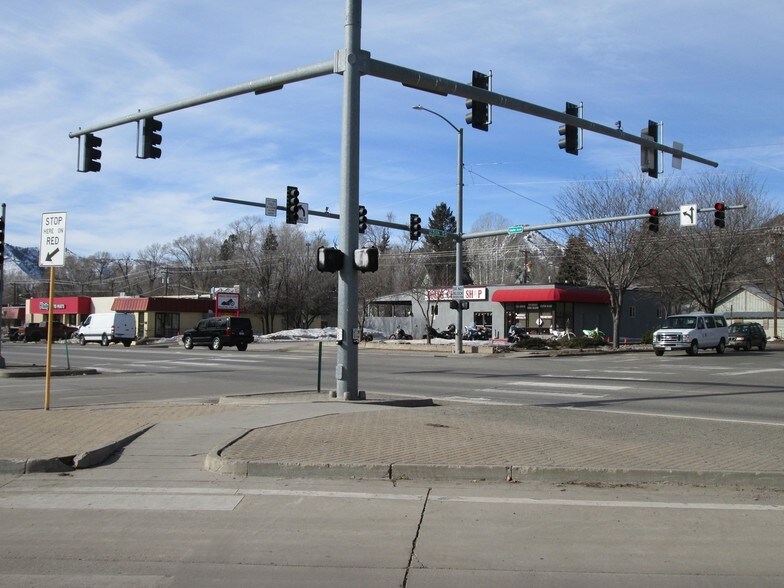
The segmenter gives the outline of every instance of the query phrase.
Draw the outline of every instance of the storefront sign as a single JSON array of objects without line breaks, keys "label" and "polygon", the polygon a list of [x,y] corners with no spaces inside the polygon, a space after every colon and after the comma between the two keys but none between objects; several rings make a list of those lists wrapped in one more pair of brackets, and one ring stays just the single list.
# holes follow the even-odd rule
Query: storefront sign
[{"label": "storefront sign", "polygon": [[450,300],[458,298],[453,298],[453,295],[457,288],[462,288],[462,300],[471,300],[482,301],[488,299],[488,291],[487,287],[477,287],[463,286],[461,287],[457,287],[430,289],[427,292],[427,298],[429,301]]}]

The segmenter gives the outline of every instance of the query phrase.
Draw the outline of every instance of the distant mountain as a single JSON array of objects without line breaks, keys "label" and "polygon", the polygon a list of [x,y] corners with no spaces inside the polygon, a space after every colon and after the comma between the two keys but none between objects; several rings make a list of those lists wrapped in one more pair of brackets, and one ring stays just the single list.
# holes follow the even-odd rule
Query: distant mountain
[{"label": "distant mountain", "polygon": [[6,243],[5,248],[5,258],[15,263],[20,270],[33,279],[42,279],[44,274],[43,269],[38,265],[39,259],[39,249],[34,247],[17,247]]}]

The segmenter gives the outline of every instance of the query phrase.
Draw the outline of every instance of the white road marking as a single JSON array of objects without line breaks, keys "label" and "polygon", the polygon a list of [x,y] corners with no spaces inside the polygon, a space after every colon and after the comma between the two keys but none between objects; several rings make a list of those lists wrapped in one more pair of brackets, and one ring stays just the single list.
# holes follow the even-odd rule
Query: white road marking
[{"label": "white road marking", "polygon": [[647,416],[669,418],[682,419],[699,420],[730,423],[747,424],[777,426],[784,427],[784,423],[777,423],[765,421],[760,421],[711,417],[706,417],[672,414],[664,413],[642,412],[608,409],[603,409],[580,407],[563,407],[567,410],[576,410],[622,414],[637,416]]},{"label": "white road marking", "polygon": [[511,394],[522,395],[538,395],[564,397],[590,399],[598,399],[605,398],[607,395],[596,395],[577,392],[570,393],[564,392],[541,391],[535,390],[513,390],[494,388],[492,388],[474,390],[477,392],[487,392]]},{"label": "white road marking", "polygon": [[[589,388],[593,390],[599,390],[616,391],[628,389],[628,386],[603,385],[589,384],[556,383],[554,382],[543,382],[532,380],[522,381],[509,382],[509,385],[522,386],[533,386],[545,388]],[[558,376],[548,376],[551,377],[560,377]]]},{"label": "white road marking", "polygon": [[766,369],[758,369],[740,372],[733,372],[725,375],[734,377],[736,376],[740,376],[755,375],[767,372],[777,372],[784,371],[784,368],[768,368]]},{"label": "white road marking", "polygon": [[[274,496],[325,499],[418,501],[425,500],[425,494],[385,493],[275,489],[187,488],[169,487],[85,487],[71,488],[66,493],[55,487],[26,488],[6,488],[0,491],[0,508],[151,510],[232,510],[246,496]],[[535,506],[546,506],[696,510],[753,511],[773,511],[784,512],[784,505],[725,503],[656,502],[615,500],[541,499],[521,497],[455,496],[430,494],[428,500],[445,503],[455,502],[464,503]]]},{"label": "white road marking", "polygon": [[576,379],[593,380],[608,380],[631,381],[649,381],[649,378],[618,377],[606,376],[587,376],[579,375],[581,376],[565,375],[543,374],[540,377],[551,378]]}]

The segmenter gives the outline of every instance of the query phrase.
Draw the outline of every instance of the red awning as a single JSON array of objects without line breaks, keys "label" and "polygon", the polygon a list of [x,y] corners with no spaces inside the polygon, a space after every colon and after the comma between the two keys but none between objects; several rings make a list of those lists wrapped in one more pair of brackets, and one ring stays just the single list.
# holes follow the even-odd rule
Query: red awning
[{"label": "red awning", "polygon": [[551,288],[540,288],[498,289],[493,294],[491,300],[497,302],[569,302],[603,304],[609,304],[610,300],[608,293],[602,290],[593,289],[561,288],[556,286]]},{"label": "red awning", "polygon": [[2,307],[2,320],[19,321],[23,321],[25,317],[25,307]]},{"label": "red awning", "polygon": [[[76,296],[71,297],[55,297],[53,300],[53,315],[80,314],[86,316],[92,312],[92,299],[88,297]],[[49,314],[49,305],[48,298],[32,298],[30,301],[30,310],[32,314]]]},{"label": "red awning", "polygon": [[115,299],[110,310],[118,312],[190,312],[205,313],[213,308],[214,302],[210,299],[202,298],[198,299],[155,297],[124,297]]}]

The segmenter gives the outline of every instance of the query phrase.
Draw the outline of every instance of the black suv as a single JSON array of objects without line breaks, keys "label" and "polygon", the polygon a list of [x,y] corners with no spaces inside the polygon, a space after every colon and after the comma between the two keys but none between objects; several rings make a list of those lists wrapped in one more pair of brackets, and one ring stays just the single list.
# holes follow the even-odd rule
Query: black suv
[{"label": "black suv", "polygon": [[200,320],[195,328],[186,330],[183,335],[183,344],[186,349],[190,349],[198,345],[207,345],[214,350],[219,350],[226,346],[236,346],[238,350],[245,351],[249,343],[254,341],[252,326],[250,319],[237,317],[220,317]]},{"label": "black suv", "polygon": [[758,323],[751,322],[747,323],[739,323],[730,325],[728,332],[729,338],[726,346],[739,350],[749,351],[753,347],[758,347],[761,351],[766,348],[767,340],[767,336],[763,327]]}]

